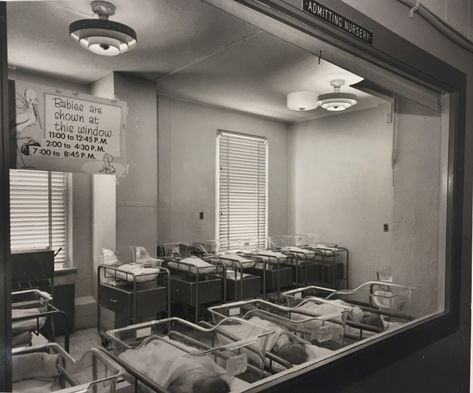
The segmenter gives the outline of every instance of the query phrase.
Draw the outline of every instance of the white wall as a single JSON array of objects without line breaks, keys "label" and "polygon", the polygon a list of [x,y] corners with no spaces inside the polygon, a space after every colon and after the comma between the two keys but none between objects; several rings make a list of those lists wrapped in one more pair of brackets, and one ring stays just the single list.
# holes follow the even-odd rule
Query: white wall
[{"label": "white wall", "polygon": [[[287,124],[255,116],[183,102],[159,96],[159,208],[158,212],[159,232],[159,243],[185,241],[210,240],[215,239],[215,208],[216,136],[219,129],[248,133],[267,137],[269,142],[269,233],[287,233],[288,164],[287,147]],[[199,211],[204,212],[204,220],[199,220]]]},{"label": "white wall", "polygon": [[365,281],[376,278],[375,271],[390,265],[391,241],[391,233],[383,232],[383,223],[391,225],[393,200],[391,159],[392,139],[392,124],[386,122],[386,114],[390,112],[390,105],[386,104],[378,107],[295,124],[291,127],[290,160],[292,165],[290,179],[290,203],[289,214],[290,220],[289,233],[316,233],[320,241],[333,242],[343,245],[350,250],[350,288]]},{"label": "white wall", "polygon": [[[391,392],[418,392],[422,391],[437,392],[468,392],[468,387],[465,379],[471,376],[470,385],[473,386],[473,375],[470,371],[469,362],[473,362],[473,352],[469,351],[473,332],[470,328],[472,320],[471,307],[471,266],[462,266],[461,286],[459,328],[452,334],[443,337],[397,362],[390,364],[374,375],[362,378],[343,389],[342,393],[351,393],[384,390]],[[465,73],[467,77],[465,158],[467,167],[471,168],[472,163],[471,158],[473,118],[473,55],[452,43],[420,18],[409,19],[407,8],[391,0],[343,0],[348,4],[403,37]],[[469,15],[470,25],[470,38],[473,38],[472,27],[473,18],[471,1],[463,0],[425,0],[421,2],[431,7],[435,3],[442,5],[449,3],[456,8],[460,16],[450,13],[449,23],[455,26],[463,23],[465,15]],[[466,179],[465,197],[471,196],[471,179]],[[462,251],[470,256],[471,246],[466,238]],[[464,218],[464,229],[471,224],[468,214]],[[466,207],[466,212],[471,213],[471,207]],[[396,376],[407,376],[404,378],[392,378]]]},{"label": "white wall", "polygon": [[127,103],[128,108],[126,145],[127,157],[130,165],[128,174],[117,186],[117,251],[125,258],[131,257],[129,245],[140,245],[146,247],[152,256],[156,254],[157,234],[157,184],[158,180],[157,163],[157,96],[154,82],[120,73],[114,73],[114,91],[116,96]]},{"label": "white wall", "polygon": [[418,316],[437,311],[439,213],[440,203],[441,134],[440,130],[441,116],[405,98],[398,98],[397,119],[398,125],[394,188],[392,256],[393,274],[396,281],[416,288],[411,305],[412,314]]}]

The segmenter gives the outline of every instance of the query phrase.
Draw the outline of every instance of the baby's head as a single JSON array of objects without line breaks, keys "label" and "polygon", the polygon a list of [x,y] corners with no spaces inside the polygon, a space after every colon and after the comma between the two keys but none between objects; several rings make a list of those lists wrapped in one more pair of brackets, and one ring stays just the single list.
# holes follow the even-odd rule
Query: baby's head
[{"label": "baby's head", "polygon": [[361,321],[361,323],[365,324],[366,325],[372,326],[379,329],[384,330],[384,324],[380,316],[374,313],[369,313],[365,315],[364,315]]},{"label": "baby's head", "polygon": [[227,382],[221,377],[209,372],[202,370],[191,372],[183,373],[170,384],[169,389],[169,393],[226,393],[230,392],[230,388]]},{"label": "baby's head", "polygon": [[289,342],[282,345],[278,348],[273,350],[274,354],[278,356],[292,364],[297,365],[306,362],[308,358],[308,356],[304,345],[300,343],[295,343]]},{"label": "baby's head", "polygon": [[204,379],[200,379],[195,381],[193,387],[193,393],[225,393],[230,392],[230,388],[227,382],[218,376],[209,377]]}]

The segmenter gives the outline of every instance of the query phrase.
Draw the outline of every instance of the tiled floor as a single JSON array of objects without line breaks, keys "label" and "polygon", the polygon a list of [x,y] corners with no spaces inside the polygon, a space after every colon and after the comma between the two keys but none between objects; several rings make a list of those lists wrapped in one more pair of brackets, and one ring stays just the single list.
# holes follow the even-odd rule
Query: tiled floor
[{"label": "tiled floor", "polygon": [[[97,328],[89,328],[91,329],[80,330],[73,333],[70,337],[70,354],[77,360],[81,358],[87,351],[93,347],[101,347],[101,340],[97,333]],[[63,337],[58,337],[57,342],[63,346],[64,342]]]}]

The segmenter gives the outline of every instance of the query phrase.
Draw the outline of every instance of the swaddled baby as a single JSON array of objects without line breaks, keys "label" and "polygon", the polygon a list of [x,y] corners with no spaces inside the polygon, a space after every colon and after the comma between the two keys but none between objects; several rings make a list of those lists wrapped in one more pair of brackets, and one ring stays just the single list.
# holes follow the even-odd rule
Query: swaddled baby
[{"label": "swaddled baby", "polygon": [[[136,349],[130,349],[121,354],[120,357],[150,379],[169,390],[170,393],[225,393],[230,392],[230,384],[227,376],[223,375],[225,371],[219,366],[208,356],[193,356],[182,350],[162,340],[157,339],[149,342],[145,345]],[[191,351],[196,350],[179,343],[178,345]]]},{"label": "swaddled baby", "polygon": [[[308,354],[304,344],[299,341],[291,334],[284,330],[276,324],[267,320],[257,317],[253,317],[248,320],[257,326],[247,325],[227,325],[220,327],[238,339],[244,339],[256,336],[260,333],[262,328],[274,331],[268,335],[266,341],[262,340],[251,347],[257,352],[252,351],[248,351],[247,356],[260,366],[261,360],[257,353],[266,352],[271,352],[292,364],[300,364],[308,360]],[[226,338],[222,337],[223,341]]]},{"label": "swaddled baby", "polygon": [[325,303],[308,302],[296,308],[307,311],[324,316],[330,315],[334,315],[337,319],[341,320],[343,307],[349,310],[347,316],[347,320],[359,323],[381,329],[385,328],[382,320],[377,314],[363,311],[360,307],[351,305],[341,300],[337,299],[338,300],[330,300]]}]

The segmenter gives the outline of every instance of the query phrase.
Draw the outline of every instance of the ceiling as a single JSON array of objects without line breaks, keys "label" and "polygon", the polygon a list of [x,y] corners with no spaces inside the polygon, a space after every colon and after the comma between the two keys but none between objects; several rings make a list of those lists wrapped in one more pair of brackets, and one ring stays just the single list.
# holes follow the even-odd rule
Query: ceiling
[{"label": "ceiling", "polygon": [[[229,108],[289,122],[300,121],[335,114],[319,109],[308,112],[294,112],[286,108],[286,93],[296,90],[312,90],[320,94],[332,91],[329,80],[343,78],[350,84],[358,82],[361,78],[323,60],[319,63],[318,58],[198,0],[112,0],[116,7],[116,13],[111,19],[130,25],[137,31],[138,45],[135,50],[116,57],[104,57],[95,55],[83,49],[72,41],[67,33],[69,24],[78,19],[93,17],[89,0],[66,0],[60,1],[8,2],[8,27],[9,63],[17,69],[56,75],[62,78],[88,84],[113,71],[131,72],[156,81],[159,94],[220,107]],[[359,95],[359,103],[352,110],[358,110],[378,105],[382,100],[348,87],[341,90]]]}]

